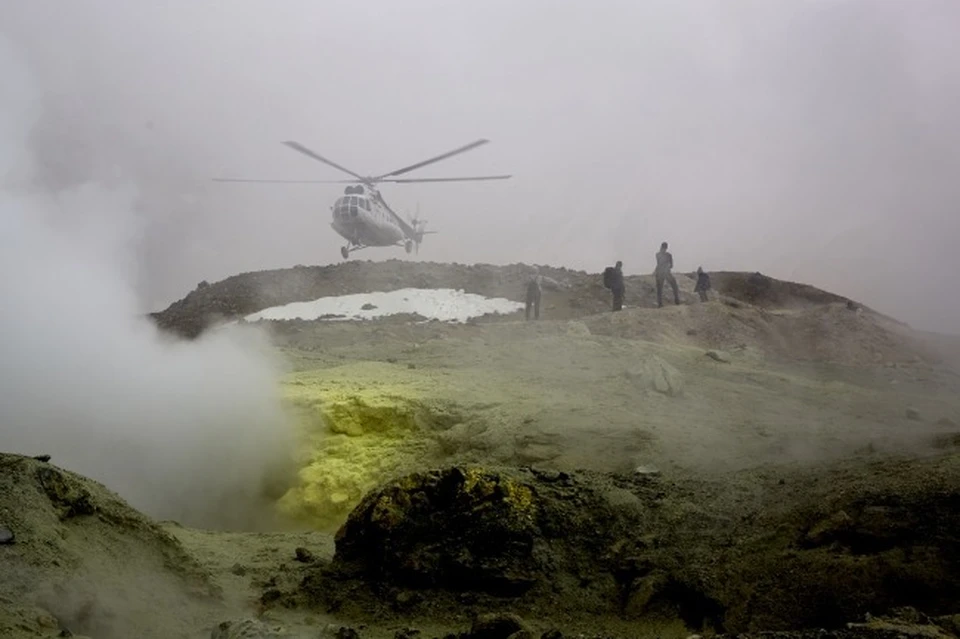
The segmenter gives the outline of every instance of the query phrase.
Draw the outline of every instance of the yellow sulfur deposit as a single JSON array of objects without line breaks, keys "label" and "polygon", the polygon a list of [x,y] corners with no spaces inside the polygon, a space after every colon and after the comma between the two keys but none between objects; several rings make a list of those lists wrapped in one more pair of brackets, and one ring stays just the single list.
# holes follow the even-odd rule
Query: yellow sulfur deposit
[{"label": "yellow sulfur deposit", "polygon": [[297,461],[300,466],[298,485],[288,491],[278,502],[279,509],[286,515],[321,529],[332,530],[337,528],[366,492],[403,471],[407,463],[422,455],[425,439],[412,436],[431,420],[430,407],[413,384],[387,380],[382,376],[359,375],[353,378],[321,372],[295,373],[284,384],[284,397],[299,417],[301,447]]}]

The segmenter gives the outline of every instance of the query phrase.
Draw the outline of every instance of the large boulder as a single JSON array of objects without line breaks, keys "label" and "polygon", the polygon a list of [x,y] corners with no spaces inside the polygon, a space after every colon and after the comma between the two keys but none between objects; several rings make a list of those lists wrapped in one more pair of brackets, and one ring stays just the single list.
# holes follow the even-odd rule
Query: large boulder
[{"label": "large boulder", "polygon": [[535,583],[538,571],[534,555],[534,544],[538,535],[538,506],[532,486],[512,477],[479,469],[454,469],[414,474],[390,483],[369,494],[352,513],[336,536],[336,558],[343,565],[350,565],[377,580],[385,580],[408,587],[432,587],[456,590],[476,589],[498,594],[516,594],[527,590]]}]

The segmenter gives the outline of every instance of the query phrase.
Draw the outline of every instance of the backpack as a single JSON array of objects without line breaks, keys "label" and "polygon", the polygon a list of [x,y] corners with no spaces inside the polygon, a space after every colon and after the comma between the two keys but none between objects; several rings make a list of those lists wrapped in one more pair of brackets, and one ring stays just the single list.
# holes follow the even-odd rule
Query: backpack
[{"label": "backpack", "polygon": [[612,288],[615,277],[615,268],[607,266],[603,273],[603,283],[604,287],[609,289]]}]

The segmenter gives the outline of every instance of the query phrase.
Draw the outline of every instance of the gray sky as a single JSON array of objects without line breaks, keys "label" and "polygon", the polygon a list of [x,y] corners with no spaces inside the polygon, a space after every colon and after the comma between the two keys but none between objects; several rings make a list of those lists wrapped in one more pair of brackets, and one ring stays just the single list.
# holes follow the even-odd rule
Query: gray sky
[{"label": "gray sky", "polygon": [[[119,0],[28,1],[0,3],[0,32],[12,40],[43,92],[41,116],[32,138],[46,182],[58,187],[88,180],[137,185],[141,298],[148,308],[164,307],[204,279],[213,281],[240,271],[339,261],[340,238],[329,228],[329,203],[341,192],[336,185],[251,185],[211,183],[212,176],[334,180],[343,176],[278,144],[292,138],[361,173],[385,172],[485,136],[493,143],[415,175],[514,173],[507,182],[443,185],[386,185],[387,201],[412,213],[418,202],[433,231],[421,248],[421,260],[548,263],[595,270],[622,258],[628,272],[650,272],[659,242],[669,240],[679,269],[756,270],[850,295],[919,327],[960,332],[960,302],[955,291],[960,228],[960,5],[956,0],[658,1],[407,1],[253,0],[126,2]],[[360,259],[406,257],[401,249],[370,249]]]}]

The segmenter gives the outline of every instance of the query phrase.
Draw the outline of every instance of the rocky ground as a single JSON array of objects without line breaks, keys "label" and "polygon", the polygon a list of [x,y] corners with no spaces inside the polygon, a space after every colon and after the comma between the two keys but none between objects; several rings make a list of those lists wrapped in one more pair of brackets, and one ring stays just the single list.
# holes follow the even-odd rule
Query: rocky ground
[{"label": "rocky ground", "polygon": [[[66,630],[94,637],[686,637],[690,634],[813,637],[957,636],[958,552],[960,441],[956,340],[921,333],[837,295],[752,274],[719,273],[710,303],[696,302],[691,277],[679,276],[683,305],[657,309],[651,277],[629,277],[626,311],[613,314],[598,274],[542,268],[564,287],[544,292],[544,320],[524,323],[522,316],[490,316],[459,325],[391,318],[366,322],[291,322],[262,323],[291,366],[281,390],[299,429],[299,444],[275,508],[290,526],[272,533],[204,531],[149,521],[99,485],[35,459],[0,456],[0,525],[15,537],[1,546],[0,579],[16,587],[5,591],[0,636],[44,637]],[[220,323],[275,305],[330,295],[409,287],[447,287],[521,301],[528,266],[465,266],[389,261],[246,274],[200,287],[153,319],[167,331],[193,339]]]}]

